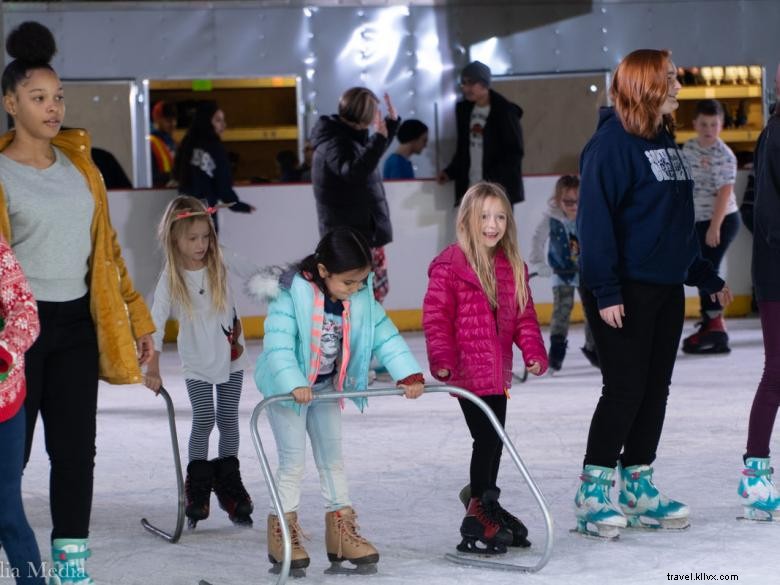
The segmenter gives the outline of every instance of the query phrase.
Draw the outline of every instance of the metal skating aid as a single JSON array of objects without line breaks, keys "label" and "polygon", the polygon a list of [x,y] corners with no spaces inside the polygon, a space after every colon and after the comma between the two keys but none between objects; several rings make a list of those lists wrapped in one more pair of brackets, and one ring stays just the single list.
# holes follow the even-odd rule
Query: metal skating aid
[{"label": "metal skating aid", "polygon": [[[551,557],[553,541],[553,523],[549,508],[544,497],[523,463],[509,437],[493,412],[484,401],[472,393],[459,387],[445,385],[425,386],[425,394],[438,393],[452,394],[472,402],[480,408],[493,426],[508,453],[519,470],[541,510],[545,522],[546,534],[544,549],[534,565],[524,565],[496,561],[489,558],[481,559],[475,554],[448,554],[444,557],[455,563],[475,567],[518,572],[537,572],[545,566]],[[250,428],[252,438],[277,517],[279,517],[283,543],[283,557],[276,585],[284,585],[289,575],[292,553],[291,534],[284,513],[270,465],[264,451],[258,428],[258,423],[261,412],[272,403],[294,400],[291,394],[268,397],[261,401],[254,409],[251,417]],[[342,392],[331,392],[314,395],[314,401],[331,400],[342,400],[345,395],[356,398],[363,397],[400,396],[405,392],[397,388],[386,388],[367,391]],[[376,570],[376,564],[368,564],[347,570],[336,563],[325,572],[330,573],[348,571],[352,574],[365,574],[358,571]]]},{"label": "metal skating aid", "polygon": [[[288,574],[294,578],[304,578],[306,575],[306,567],[291,567]],[[281,574],[282,564],[277,562],[269,555],[269,560],[272,564],[272,567],[267,571],[271,574]]]},{"label": "metal skating aid", "polygon": [[185,509],[185,499],[184,484],[176,428],[174,407],[170,396],[164,387],[161,387],[158,393],[165,401],[168,420],[176,474],[178,497],[177,519],[176,528],[172,534],[165,531],[153,525],[145,518],[141,518],[141,523],[144,528],[150,532],[159,536],[171,543],[176,543],[180,539],[184,525]]}]

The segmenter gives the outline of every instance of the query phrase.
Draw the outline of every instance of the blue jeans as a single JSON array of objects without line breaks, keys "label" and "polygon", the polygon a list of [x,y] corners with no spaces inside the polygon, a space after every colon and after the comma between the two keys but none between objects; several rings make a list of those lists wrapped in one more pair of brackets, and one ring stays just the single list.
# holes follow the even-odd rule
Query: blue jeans
[{"label": "blue jeans", "polygon": [[[696,222],[695,226],[699,240],[703,258],[710,261],[716,271],[719,271],[720,265],[729,246],[736,236],[739,229],[740,221],[738,212],[733,212],[725,216],[721,225],[720,232],[720,244],[714,248],[707,245],[705,241],[706,233],[710,225],[710,220]],[[722,307],[717,300],[713,301],[708,294],[700,291],[700,299],[701,313],[704,314],[708,311],[721,311]]]},{"label": "blue jeans", "polygon": [[0,542],[5,550],[12,572],[16,577],[16,584],[33,585],[45,585],[44,577],[35,575],[36,570],[41,576],[41,559],[35,536],[26,519],[21,494],[21,482],[25,444],[25,411],[24,407],[11,419],[0,423],[0,443],[3,447],[3,455],[0,459]]},{"label": "blue jeans", "polygon": [[[268,406],[268,415],[277,446],[279,465],[276,476],[277,485],[284,513],[297,511],[300,503],[301,484],[305,467],[306,435],[311,439],[313,456],[319,473],[321,492],[326,502],[326,511],[334,511],[350,505],[342,452],[341,409],[338,400],[316,401],[300,406],[300,414],[293,408],[277,403]],[[333,377],[311,388],[315,394],[333,391]]]}]

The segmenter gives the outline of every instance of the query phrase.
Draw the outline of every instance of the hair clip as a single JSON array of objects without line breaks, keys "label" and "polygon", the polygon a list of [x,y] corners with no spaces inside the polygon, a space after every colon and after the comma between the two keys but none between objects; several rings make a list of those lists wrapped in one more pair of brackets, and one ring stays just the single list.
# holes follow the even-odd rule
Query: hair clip
[{"label": "hair clip", "polygon": [[172,221],[191,217],[204,216],[212,216],[221,208],[228,208],[235,204],[231,202],[232,203],[223,203],[213,206],[207,207],[199,211],[195,211],[187,209],[180,212],[175,215]]}]

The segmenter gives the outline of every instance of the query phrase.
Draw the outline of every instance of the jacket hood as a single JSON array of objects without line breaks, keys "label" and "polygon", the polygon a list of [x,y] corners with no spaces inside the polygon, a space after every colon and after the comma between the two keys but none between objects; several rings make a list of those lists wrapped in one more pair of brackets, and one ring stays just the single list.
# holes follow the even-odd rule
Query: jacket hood
[{"label": "jacket hood", "polygon": [[517,116],[521,119],[524,113],[523,109],[518,105],[510,101],[502,95],[494,90],[490,90],[490,94],[491,106],[495,104],[508,108],[512,109],[516,112]]},{"label": "jacket hood", "polygon": [[599,117],[597,125],[597,129],[600,129],[605,126],[609,124],[619,124],[622,128],[622,124],[619,119],[613,107],[601,107],[599,110]]},{"label": "jacket hood", "polygon": [[368,137],[368,130],[359,130],[352,128],[342,121],[336,114],[328,116],[321,116],[312,130],[310,140],[314,148],[321,144],[339,136],[343,136],[352,140],[363,141]]},{"label": "jacket hood", "polygon": [[293,279],[298,270],[297,264],[285,264],[281,265],[274,265],[263,267],[247,281],[244,288],[244,292],[251,298],[260,303],[264,302],[268,302],[278,297],[282,289],[289,289]]}]

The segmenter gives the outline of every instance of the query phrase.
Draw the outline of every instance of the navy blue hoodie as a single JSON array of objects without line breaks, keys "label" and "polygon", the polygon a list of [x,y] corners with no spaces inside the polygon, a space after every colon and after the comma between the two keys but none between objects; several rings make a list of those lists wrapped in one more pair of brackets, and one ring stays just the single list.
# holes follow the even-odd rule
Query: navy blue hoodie
[{"label": "navy blue hoodie", "polygon": [[692,176],[682,155],[668,132],[663,129],[652,141],[629,133],[624,129],[613,108],[601,108],[598,130],[584,148],[580,159],[581,179],[577,224],[580,246],[581,281],[597,298],[599,309],[622,304],[621,283],[629,281],[657,284],[686,284],[699,287],[706,293],[718,292],[724,284],[707,260],[702,259],[694,225],[693,186]]}]

